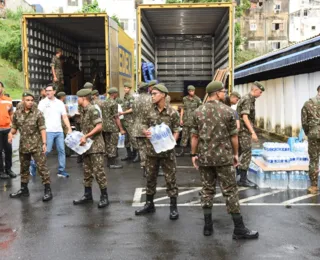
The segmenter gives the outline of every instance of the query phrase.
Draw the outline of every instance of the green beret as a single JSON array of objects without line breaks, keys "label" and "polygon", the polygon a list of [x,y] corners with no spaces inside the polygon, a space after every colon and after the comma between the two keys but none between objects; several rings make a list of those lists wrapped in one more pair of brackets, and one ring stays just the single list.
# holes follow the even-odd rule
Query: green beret
[{"label": "green beret", "polygon": [[139,87],[139,89],[144,89],[148,87],[150,85],[148,83],[142,82]]},{"label": "green beret", "polygon": [[91,95],[99,95],[99,94],[98,90],[93,90],[91,93]]},{"label": "green beret", "polygon": [[163,93],[169,93],[168,89],[163,85],[159,84],[158,84],[154,86],[153,85],[153,90],[157,90]]},{"label": "green beret", "polygon": [[188,87],[188,91],[191,90],[195,91],[195,87],[193,85],[189,85]]},{"label": "green beret", "polygon": [[111,94],[118,93],[118,89],[114,87],[111,87],[108,92],[108,94]]},{"label": "green beret", "polygon": [[206,88],[206,92],[209,94],[213,92],[219,91],[220,90],[224,88],[223,85],[223,83],[218,81],[213,81],[209,83]]},{"label": "green beret", "polygon": [[85,89],[93,88],[93,84],[89,82],[86,82],[83,87]]},{"label": "green beret", "polygon": [[91,95],[91,91],[88,89],[82,89],[80,90],[75,94],[79,97],[85,97]]},{"label": "green beret", "polygon": [[24,93],[23,91],[22,97],[33,96],[31,97],[35,98],[33,93],[29,91],[25,91]]},{"label": "green beret", "polygon": [[62,49],[60,48],[56,48],[56,53],[62,52]]},{"label": "green beret", "polygon": [[148,84],[149,87],[153,86],[157,84],[157,80],[151,80]]},{"label": "green beret", "polygon": [[255,81],[254,84],[256,86],[262,91],[265,91],[265,88],[263,84],[258,81]]},{"label": "green beret", "polygon": [[241,99],[241,95],[237,92],[235,91],[231,93],[230,96],[234,96],[240,99]]},{"label": "green beret", "polygon": [[57,97],[61,97],[66,96],[66,93],[64,92],[59,92],[58,94],[57,92]]},{"label": "green beret", "polygon": [[132,84],[129,82],[125,82],[124,85],[124,87],[132,88]]}]

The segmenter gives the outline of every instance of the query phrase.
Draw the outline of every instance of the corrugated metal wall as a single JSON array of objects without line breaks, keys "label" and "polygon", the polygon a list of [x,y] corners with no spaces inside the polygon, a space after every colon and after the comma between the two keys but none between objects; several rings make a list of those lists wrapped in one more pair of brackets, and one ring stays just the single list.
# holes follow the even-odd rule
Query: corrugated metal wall
[{"label": "corrugated metal wall", "polygon": [[153,32],[144,14],[142,14],[141,33],[141,56],[142,61],[147,62],[152,62],[153,64],[157,63],[155,61],[155,37]]},{"label": "corrugated metal wall", "polygon": [[216,32],[215,31],[214,44],[214,58],[215,62],[213,66],[215,72],[217,69],[226,68],[230,65],[228,64],[229,60],[229,14],[230,13],[226,12]]},{"label": "corrugated metal wall", "polygon": [[[257,126],[262,128],[270,132],[288,136],[298,136],[301,126],[301,109],[307,100],[317,95],[317,91],[316,90],[319,85],[320,79],[320,71],[318,72],[310,73],[264,81],[261,82],[265,84],[266,90],[261,97],[256,100],[256,112]],[[247,84],[235,85],[235,90],[238,91],[242,96],[250,91],[251,83]]]}]

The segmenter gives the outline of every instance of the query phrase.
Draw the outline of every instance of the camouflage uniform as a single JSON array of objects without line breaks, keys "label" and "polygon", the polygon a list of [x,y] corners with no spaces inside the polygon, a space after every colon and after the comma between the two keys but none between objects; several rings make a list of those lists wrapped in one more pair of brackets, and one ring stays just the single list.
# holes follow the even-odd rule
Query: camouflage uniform
[{"label": "camouflage uniform", "polygon": [[[91,187],[92,185],[93,176],[95,176],[96,180],[99,185],[100,189],[106,188],[107,184],[106,175],[104,169],[104,157],[105,147],[103,138],[102,133],[98,133],[93,136],[89,139],[93,139],[93,143],[89,150],[85,153],[83,157],[84,179],[84,187]],[[81,127],[83,134],[87,134],[92,131],[97,124],[102,123],[102,120],[97,109],[93,105],[89,104],[88,106],[84,108],[81,117]]]},{"label": "camouflage uniform", "polygon": [[133,131],[133,135],[136,139],[139,150],[141,161],[140,163],[142,167],[145,167],[146,155],[146,140],[145,136],[142,131],[142,124],[143,118],[145,118],[152,107],[152,101],[151,96],[147,93],[142,93],[134,100],[133,107],[133,112],[134,122]]},{"label": "camouflage uniform", "polygon": [[308,151],[310,160],[309,169],[309,174],[312,186],[318,186],[318,172],[319,168],[320,148],[320,97],[319,95],[305,102],[301,112],[301,116],[302,126],[305,132],[308,137]]},{"label": "camouflage uniform", "polygon": [[[136,140],[133,135],[133,126],[134,122],[132,113],[130,113],[124,115],[123,124],[124,130],[126,131],[125,146],[127,148],[133,147],[131,148],[136,149],[138,149]],[[133,107],[134,97],[130,94],[125,94],[123,101],[122,107],[123,111],[126,111],[132,108]]]},{"label": "camouflage uniform", "polygon": [[30,175],[29,169],[32,156],[37,165],[38,172],[42,179],[42,184],[50,184],[50,180],[49,171],[46,162],[46,157],[42,150],[42,146],[41,131],[46,129],[45,124],[45,120],[43,114],[37,108],[35,104],[27,114],[23,108],[23,103],[21,103],[20,108],[16,110],[13,117],[12,128],[18,130],[20,133],[20,144],[19,149],[20,165],[21,183],[28,183]]},{"label": "camouflage uniform", "polygon": [[[159,166],[161,166],[164,172],[165,176],[168,197],[178,197],[178,188],[176,182],[176,158],[174,150],[175,149],[157,154],[154,149],[150,141],[151,140],[146,140],[146,151],[147,155],[145,164],[147,175],[147,182],[146,195],[154,195],[156,192],[157,177],[159,170]],[[161,124],[162,122],[169,126],[172,132],[179,132],[179,116],[177,111],[170,106],[166,106],[162,112],[159,111],[156,105],[152,105],[145,117],[142,118],[142,129],[146,129],[157,124]]]},{"label": "camouflage uniform", "polygon": [[56,89],[56,93],[61,92],[59,91],[64,91],[64,87],[63,82],[64,78],[61,61],[55,54],[52,58],[52,60],[50,66],[54,68],[56,75],[56,76],[58,80],[57,82],[53,82]]},{"label": "camouflage uniform", "polygon": [[183,98],[183,113],[184,111],[183,118],[183,124],[182,137],[180,145],[183,147],[186,147],[191,136],[191,134],[193,115],[194,111],[202,104],[201,100],[199,97],[195,96],[191,98],[187,96]]},{"label": "camouflage uniform", "polygon": [[231,108],[219,101],[215,100],[213,101],[209,101],[194,112],[193,121],[192,133],[199,136],[198,152],[199,160],[199,169],[202,182],[201,203],[203,208],[212,208],[214,195],[216,194],[216,183],[219,179],[219,184],[224,197],[226,197],[226,204],[228,213],[240,213],[240,208],[238,196],[238,192],[235,175],[235,169],[233,165],[233,150],[231,142],[231,136],[237,135],[237,128],[234,113]]},{"label": "camouflage uniform", "polygon": [[117,126],[115,121],[115,117],[118,113],[118,105],[115,100],[109,98],[104,102],[103,102],[101,107],[102,109],[102,113],[103,131],[105,144],[106,154],[109,158],[113,158],[117,157],[117,146],[118,142],[119,132],[118,126]]},{"label": "camouflage uniform", "polygon": [[239,150],[240,164],[239,169],[247,171],[249,168],[250,163],[252,155],[251,148],[252,150],[252,135],[249,131],[249,130],[246,126],[242,117],[244,115],[248,115],[248,118],[252,126],[254,126],[255,120],[255,104],[256,98],[251,95],[252,94],[247,94],[240,100],[237,106],[237,112],[240,117],[239,143]]}]

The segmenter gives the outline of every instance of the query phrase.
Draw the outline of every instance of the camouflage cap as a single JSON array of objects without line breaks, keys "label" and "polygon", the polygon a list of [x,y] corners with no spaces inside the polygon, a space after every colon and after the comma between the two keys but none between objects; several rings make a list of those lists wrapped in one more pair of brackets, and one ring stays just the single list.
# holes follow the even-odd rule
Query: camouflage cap
[{"label": "camouflage cap", "polygon": [[85,89],[93,88],[93,84],[89,82],[86,82],[83,87]]},{"label": "camouflage cap", "polygon": [[195,87],[193,85],[189,85],[187,89],[189,90],[187,91],[193,90],[191,91],[195,91]]},{"label": "camouflage cap", "polygon": [[82,89],[80,90],[75,94],[79,97],[85,97],[91,95],[91,91],[88,89]]},{"label": "camouflage cap", "polygon": [[240,99],[241,99],[241,95],[237,92],[235,91],[231,93],[230,96],[234,96]]},{"label": "camouflage cap", "polygon": [[150,85],[148,83],[142,82],[139,87],[139,89],[144,89],[148,87]]},{"label": "camouflage cap", "polygon": [[209,83],[206,88],[206,92],[209,94],[213,92],[219,91],[219,90],[223,89],[223,83],[218,81],[213,81]]},{"label": "camouflage cap", "polygon": [[118,93],[118,89],[114,87],[111,87],[108,92],[108,94],[111,94]]},{"label": "camouflage cap", "polygon": [[98,90],[93,90],[91,93],[91,95],[99,95],[99,94]]},{"label": "camouflage cap", "polygon": [[169,93],[168,89],[163,85],[159,84],[158,84],[154,86],[153,85],[153,90],[157,90],[163,93]]},{"label": "camouflage cap", "polygon": [[261,82],[257,81],[256,80],[253,84],[258,87],[261,91],[265,91],[265,87],[264,86]]},{"label": "camouflage cap", "polygon": [[25,91],[24,93],[23,91],[22,97],[32,96],[34,99],[34,94],[33,93],[29,91]]},{"label": "camouflage cap", "polygon": [[58,94],[57,92],[57,97],[61,97],[66,96],[66,93],[64,92],[59,92]]},{"label": "camouflage cap", "polygon": [[132,84],[129,82],[125,82],[124,85],[124,87],[132,88]]},{"label": "camouflage cap", "polygon": [[148,84],[149,87],[153,86],[157,84],[157,80],[151,80]]}]

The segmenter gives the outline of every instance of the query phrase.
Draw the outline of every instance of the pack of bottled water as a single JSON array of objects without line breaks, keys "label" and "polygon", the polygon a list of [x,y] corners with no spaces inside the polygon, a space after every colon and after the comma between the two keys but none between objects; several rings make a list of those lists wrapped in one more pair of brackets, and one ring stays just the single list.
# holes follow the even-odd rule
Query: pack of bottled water
[{"label": "pack of bottled water", "polygon": [[159,153],[174,149],[176,142],[175,138],[173,136],[171,129],[166,124],[162,123],[159,125],[154,126],[149,129],[151,133],[151,137],[150,141],[154,148],[156,153]]},{"label": "pack of bottled water", "polygon": [[117,148],[124,148],[125,146],[125,135],[122,135],[120,132],[119,134],[118,143]]},{"label": "pack of bottled water", "polygon": [[87,138],[87,141],[85,145],[81,146],[80,145],[80,139],[85,135],[81,132],[77,131],[73,131],[70,135],[69,133],[65,139],[65,143],[67,146],[78,154],[81,155],[87,151],[88,150],[89,150],[93,142],[90,138]]},{"label": "pack of bottled water", "polygon": [[67,95],[66,98],[66,103],[68,111],[68,115],[72,117],[77,113],[78,113],[78,97],[75,95]]},{"label": "pack of bottled water", "polygon": [[289,189],[306,189],[311,185],[310,183],[310,179],[308,173],[304,171],[292,171],[290,172],[289,173]]},{"label": "pack of bottled water", "polygon": [[104,101],[106,100],[106,96],[104,95],[99,95],[99,100]]}]

